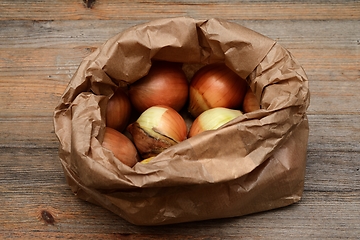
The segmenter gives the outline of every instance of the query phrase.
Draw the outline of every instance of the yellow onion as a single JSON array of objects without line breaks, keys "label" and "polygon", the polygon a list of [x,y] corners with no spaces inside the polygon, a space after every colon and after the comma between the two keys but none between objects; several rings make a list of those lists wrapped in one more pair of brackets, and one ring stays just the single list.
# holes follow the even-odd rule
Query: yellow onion
[{"label": "yellow onion", "polygon": [[243,102],[242,108],[245,113],[255,111],[260,109],[260,104],[254,93],[252,91],[249,87],[245,95]]},{"label": "yellow onion", "polygon": [[186,76],[181,67],[181,64],[168,62],[154,62],[147,75],[130,85],[129,92],[130,101],[136,110],[141,113],[151,106],[162,105],[168,106],[178,111],[185,105],[188,95],[188,82]]},{"label": "yellow onion", "polygon": [[206,110],[216,107],[234,108],[235,109],[240,108],[247,88],[247,84],[245,80],[240,77],[224,64],[211,64],[203,67],[195,73],[190,83],[189,98],[189,112],[195,117],[196,117]]},{"label": "yellow onion", "polygon": [[121,132],[125,129],[128,124],[130,118],[131,110],[131,104],[129,99],[125,92],[121,89],[118,89],[114,94],[109,100],[107,105],[106,114],[106,126],[112,128],[113,128]]},{"label": "yellow onion", "polygon": [[106,127],[103,141],[102,146],[107,149],[111,151],[117,159],[119,159],[121,162],[130,167],[133,167],[140,159],[136,148],[132,141],[123,134],[116,130],[108,127]]},{"label": "yellow onion", "polygon": [[205,111],[198,116],[194,121],[190,129],[188,136],[189,138],[194,136],[202,132],[209,130],[214,130],[219,128],[225,124],[243,114],[240,110],[227,109],[229,108],[216,107]]},{"label": "yellow onion", "polygon": [[132,136],[137,149],[143,159],[155,156],[162,152],[164,150],[186,139],[187,133],[187,128],[184,120],[178,112],[167,106],[160,105],[151,107],[144,111],[136,121],[128,126],[127,129]]}]

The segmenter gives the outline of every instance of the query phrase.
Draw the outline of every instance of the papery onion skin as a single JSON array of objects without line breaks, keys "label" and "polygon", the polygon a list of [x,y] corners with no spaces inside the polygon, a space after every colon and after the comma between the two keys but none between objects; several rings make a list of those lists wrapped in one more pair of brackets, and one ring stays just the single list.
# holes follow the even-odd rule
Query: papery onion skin
[{"label": "papery onion skin", "polygon": [[236,109],[240,108],[247,89],[247,82],[230,69],[224,64],[217,63],[215,64],[206,65],[196,72],[190,83],[189,90],[189,104],[188,111],[195,117],[196,117],[206,110],[217,107],[233,108]]},{"label": "papery onion skin", "polygon": [[106,149],[111,150],[114,155],[114,156],[127,166],[132,167],[139,161],[140,161],[140,157],[136,148],[132,141],[123,134],[120,132],[112,128],[106,127],[105,130],[102,146]]},{"label": "papery onion skin", "polygon": [[181,64],[168,62],[154,62],[147,75],[130,85],[129,90],[129,95],[131,103],[138,112],[141,113],[150,107],[158,105],[166,105],[178,111],[183,108],[187,100],[189,91],[188,90],[189,84],[185,74],[181,68]]},{"label": "papery onion skin", "polygon": [[245,95],[242,106],[243,111],[246,113],[258,110],[260,109],[260,104],[258,100],[253,92],[250,87],[249,87]]},{"label": "papery onion skin", "polygon": [[187,135],[187,128],[184,120],[177,111],[167,106],[160,105],[151,107],[144,111],[137,120],[137,121],[131,124],[127,128],[128,132],[132,135],[135,145],[143,159],[155,156],[157,155],[166,149],[186,139]]},{"label": "papery onion skin", "polygon": [[123,90],[119,88],[108,101],[106,112],[106,126],[117,130],[121,132],[126,128],[129,122],[130,117],[131,113],[131,104],[129,99],[127,95]]},{"label": "papery onion skin", "polygon": [[234,119],[242,115],[242,112],[239,110],[228,109],[228,108],[217,107],[205,111],[198,116],[194,121],[190,129],[188,136],[188,138],[190,138],[202,132],[210,130],[215,130],[219,128]]}]

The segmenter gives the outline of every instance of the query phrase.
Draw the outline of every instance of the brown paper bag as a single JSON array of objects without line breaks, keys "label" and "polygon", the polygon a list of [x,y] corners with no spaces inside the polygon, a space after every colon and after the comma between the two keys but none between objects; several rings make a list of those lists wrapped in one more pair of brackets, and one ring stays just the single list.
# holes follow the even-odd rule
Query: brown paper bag
[{"label": "brown paper bag", "polygon": [[[306,113],[309,103],[309,92],[306,74],[290,53],[273,40],[237,24],[218,19],[196,20],[189,18],[175,18],[158,20],[132,27],[108,40],[105,44],[83,60],[70,82],[54,112],[55,131],[60,143],[59,155],[67,181],[73,192],[80,198],[99,205],[117,214],[131,223],[139,225],[158,225],[239,216],[285,206],[300,201],[303,192],[308,134],[308,124]],[[153,60],[180,62],[188,66],[222,62],[247,81],[261,103],[262,109],[239,117],[217,131],[209,131],[186,140],[164,151],[147,164],[138,163],[132,168],[123,164],[101,146],[105,124],[104,116],[107,102],[117,88],[131,84],[147,74]]]}]

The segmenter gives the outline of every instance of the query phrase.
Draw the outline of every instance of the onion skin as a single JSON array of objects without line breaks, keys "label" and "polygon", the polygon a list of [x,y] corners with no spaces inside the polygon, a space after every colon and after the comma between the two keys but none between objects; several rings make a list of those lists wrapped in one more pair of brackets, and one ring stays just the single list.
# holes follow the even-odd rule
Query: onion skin
[{"label": "onion skin", "polygon": [[107,127],[106,127],[103,141],[102,146],[107,149],[111,151],[117,159],[119,159],[121,162],[130,167],[133,167],[140,159],[138,152],[135,146],[130,139],[125,136],[125,135],[114,129]]},{"label": "onion skin", "polygon": [[189,84],[180,64],[168,62],[154,62],[147,75],[130,85],[129,92],[130,101],[136,110],[141,113],[150,107],[158,105],[166,105],[178,111],[184,106],[187,100]]},{"label": "onion skin", "polygon": [[187,135],[187,129],[185,121],[177,111],[167,106],[160,105],[151,107],[142,113],[138,119],[127,127],[128,132],[132,135],[135,145],[140,154],[143,159],[154,157],[166,149],[186,139]]},{"label": "onion skin", "polygon": [[245,113],[255,111],[260,109],[260,104],[254,93],[252,91],[249,87],[245,95],[243,102],[242,108]]},{"label": "onion skin", "polygon": [[126,128],[129,122],[130,117],[131,113],[131,104],[129,99],[125,92],[122,89],[118,89],[114,94],[109,100],[107,105],[106,114],[106,126],[117,130],[121,132]]},{"label": "onion skin", "polygon": [[190,83],[189,92],[189,104],[188,111],[195,117],[196,117],[206,110],[217,107],[232,108],[236,109],[241,107],[247,88],[247,84],[245,80],[240,77],[224,64],[211,64],[203,67],[195,73]]},{"label": "onion skin", "polygon": [[194,121],[192,125],[188,134],[188,138],[190,138],[202,132],[210,130],[215,130],[219,128],[242,114],[243,113],[239,110],[228,109],[228,108],[217,107],[205,111],[198,116]]}]

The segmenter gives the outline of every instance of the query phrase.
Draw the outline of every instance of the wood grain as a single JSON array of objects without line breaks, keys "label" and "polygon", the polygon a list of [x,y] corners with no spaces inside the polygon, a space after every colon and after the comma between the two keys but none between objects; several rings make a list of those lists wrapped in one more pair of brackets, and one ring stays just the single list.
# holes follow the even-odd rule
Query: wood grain
[{"label": "wood grain", "polygon": [[[358,90],[360,86],[360,2],[348,0],[312,1],[308,0],[296,1],[278,0],[274,1],[256,0],[233,1],[229,0],[208,1],[166,0],[124,1],[96,0],[87,6],[82,0],[48,1],[2,0],[0,4],[0,192],[0,239],[46,239],[50,238],[77,239],[237,239],[358,239],[360,232],[359,216],[360,212],[360,114]],[[74,196],[66,183],[58,157],[58,142],[54,133],[52,115],[56,104],[82,59],[104,43],[110,37],[134,25],[158,18],[186,16],[200,19],[213,18],[222,18],[241,24],[276,40],[293,54],[304,68],[310,80],[311,102],[308,112],[310,127],[304,197],[300,202],[288,207],[237,218],[212,220],[158,227],[140,227],[132,225],[107,210],[83,201]]]},{"label": "wood grain", "polygon": [[[349,161],[343,166],[335,159],[328,161],[314,161],[307,166],[308,173],[305,184],[306,188],[303,200],[299,203],[292,206],[267,212],[242,217],[180,224],[158,227],[137,227],[129,224],[117,216],[99,207],[82,201],[73,196],[63,178],[55,149],[25,149],[11,148],[0,154],[1,159],[7,159],[11,157],[12,161],[6,163],[6,172],[2,161],[0,167],[1,179],[1,192],[7,196],[4,203],[5,207],[0,209],[0,220],[3,224],[1,233],[13,237],[27,236],[32,238],[41,237],[67,237],[84,238],[93,236],[104,237],[118,237],[128,234],[134,236],[154,238],[174,235],[174,237],[187,239],[191,237],[218,239],[243,237],[252,238],[285,238],[289,237],[302,238],[314,238],[326,236],[330,236],[334,239],[342,238],[344,234],[351,239],[355,239],[359,230],[357,213],[360,206],[358,195],[360,190],[359,177],[359,171],[350,168],[357,160]],[[43,209],[51,213],[55,220],[54,225],[48,224],[42,219],[40,214]],[[346,159],[352,159],[352,153],[342,152],[337,155]],[[351,171],[353,179],[335,179],[335,177],[350,176]],[[333,152],[324,152],[322,156],[333,157]],[[312,172],[311,169],[317,169],[324,172]],[[326,175],[332,173],[328,178],[320,179]],[[24,183],[23,179],[32,180]],[[334,167],[341,168],[334,171]],[[308,154],[313,155],[312,150]],[[336,225],[336,230],[332,227]]]},{"label": "wood grain", "polygon": [[195,18],[216,18],[237,19],[298,20],[312,19],[321,20],[335,19],[339,20],[350,19],[358,19],[360,12],[360,3],[356,1],[330,1],[328,4],[321,1],[259,1],[231,1],[227,0],[219,1],[129,1],[114,1],[108,0],[96,1],[91,8],[87,8],[83,1],[74,1],[70,0],[62,1],[42,1],[38,0],[26,1],[18,1],[4,0],[2,6],[2,12],[0,20],[14,19],[31,20],[56,20],[121,19],[133,20],[146,19],[144,20],[168,17],[177,17],[186,15]]}]

